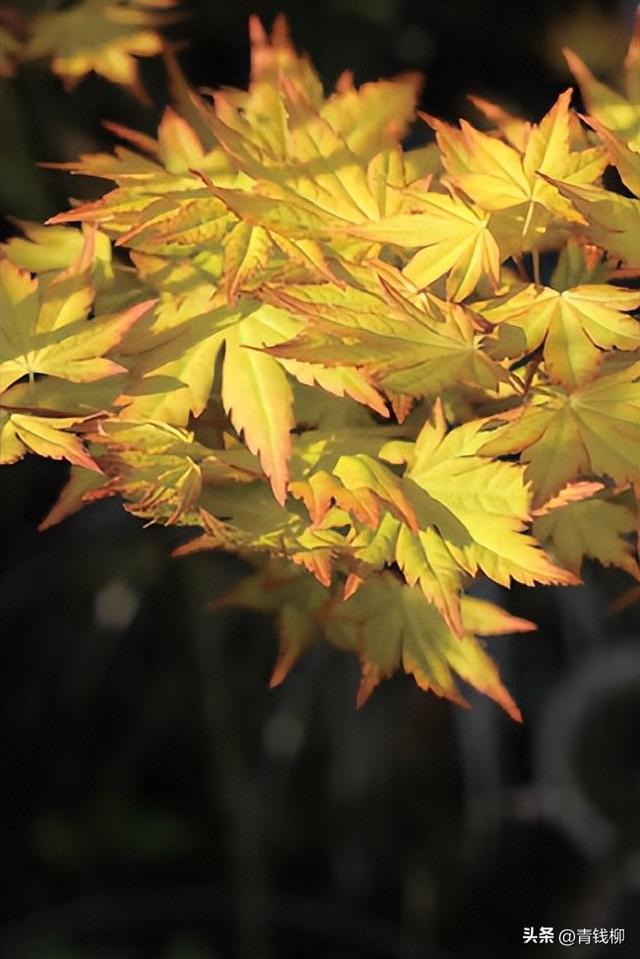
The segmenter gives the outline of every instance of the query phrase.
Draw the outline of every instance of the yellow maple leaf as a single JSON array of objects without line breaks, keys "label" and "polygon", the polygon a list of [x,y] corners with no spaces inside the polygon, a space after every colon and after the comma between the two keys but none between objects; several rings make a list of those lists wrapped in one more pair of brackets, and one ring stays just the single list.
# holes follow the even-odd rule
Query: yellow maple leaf
[{"label": "yellow maple leaf", "polygon": [[64,459],[73,464],[100,473],[100,468],[88,453],[80,439],[71,432],[71,428],[85,421],[87,417],[59,417],[39,416],[28,413],[13,412],[0,408],[0,464],[8,464],[16,462],[29,452],[57,460]]},{"label": "yellow maple leaf", "polygon": [[556,221],[581,222],[581,217],[544,177],[554,177],[576,183],[593,182],[602,172],[606,164],[606,155],[600,150],[570,151],[570,106],[571,90],[566,90],[558,99],[556,103],[539,124],[530,126],[521,139],[525,147],[521,150],[477,130],[462,119],[459,130],[425,114],[426,121],[434,128],[449,178],[481,208],[491,212],[508,211],[518,225],[521,251],[529,251],[549,241],[548,230]]},{"label": "yellow maple leaf", "polygon": [[640,268],[640,245],[637,239],[640,234],[640,200],[628,198],[597,186],[589,185],[578,185],[562,180],[552,180],[555,186],[575,207],[583,215],[585,223],[581,230],[589,241],[599,246],[610,254],[617,254],[629,267]]},{"label": "yellow maple leaf", "polygon": [[544,343],[543,354],[546,370],[552,380],[572,389],[593,379],[600,367],[605,351],[615,349],[634,351],[640,348],[640,323],[622,312],[636,310],[640,305],[640,294],[632,290],[601,284],[589,283],[561,291],[530,284],[505,297],[483,304],[475,304],[474,308],[492,322],[499,323],[497,341],[487,340],[485,344],[488,353],[496,357],[521,356],[534,351]]},{"label": "yellow maple leaf", "polygon": [[640,579],[640,571],[633,546],[625,537],[636,531],[637,521],[633,511],[623,503],[598,496],[564,504],[560,507],[549,510],[545,515],[536,517],[533,528],[536,536],[558,559],[566,567],[579,575],[584,558],[592,558],[606,566],[617,566],[625,570],[636,579]]},{"label": "yellow maple leaf", "polygon": [[173,9],[179,0],[128,0],[124,3],[113,0],[82,0],[70,8],[52,12],[43,12],[35,17],[31,25],[31,35],[24,53],[26,59],[50,58],[52,71],[60,76],[67,88],[71,88],[88,73],[96,72],[112,82],[122,84],[143,95],[135,56],[152,56],[162,50],[162,39],[157,29],[175,21],[177,15]]},{"label": "yellow maple leaf", "polygon": [[583,98],[590,114],[606,128],[618,134],[634,150],[640,150],[640,13],[636,12],[635,27],[625,62],[626,72],[625,80],[626,96],[619,93],[596,79],[587,66],[573,51],[565,48],[564,53],[571,71],[578,81]]},{"label": "yellow maple leaf", "polygon": [[532,400],[522,407],[512,422],[500,427],[479,449],[480,454],[492,456],[521,452],[521,461],[528,464],[525,476],[533,484],[533,506],[539,507],[570,481],[585,475],[607,476],[620,485],[639,480],[640,474],[640,363],[636,362],[618,371],[607,373],[568,394],[560,388],[547,387],[534,392]]},{"label": "yellow maple leaf", "polygon": [[106,316],[87,321],[88,313],[93,301],[94,289],[91,280],[82,272],[71,269],[55,276],[50,282],[34,279],[26,271],[18,269],[9,259],[0,259],[0,390],[5,390],[24,376],[33,379],[35,374],[45,374],[78,383],[96,380],[122,371],[124,367],[103,355],[121,342],[125,334],[151,306],[152,302],[143,302],[116,316]]}]

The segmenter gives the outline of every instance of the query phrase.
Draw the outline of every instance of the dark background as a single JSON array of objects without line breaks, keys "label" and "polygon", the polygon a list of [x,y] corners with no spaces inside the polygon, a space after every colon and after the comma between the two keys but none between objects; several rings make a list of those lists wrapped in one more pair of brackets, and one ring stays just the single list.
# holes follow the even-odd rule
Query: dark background
[{"label": "dark background", "polygon": [[[491,703],[473,695],[469,712],[419,692],[407,677],[395,677],[356,712],[357,663],[325,647],[309,655],[278,691],[266,688],[276,649],[270,624],[237,610],[207,612],[206,603],[225,592],[243,569],[238,561],[221,555],[168,558],[181,533],[157,528],[145,529],[112,501],[96,504],[46,534],[35,531],[65,479],[65,466],[30,457],[0,474],[0,614],[3,666],[2,740],[3,958],[12,959],[516,959],[534,951],[552,957],[565,953],[556,945],[522,945],[523,926],[626,928],[625,944],[573,947],[594,958],[637,956],[640,875],[637,825],[638,607],[608,615],[607,606],[631,584],[619,573],[588,567],[582,588],[501,591],[481,584],[484,594],[541,624],[539,632],[492,643],[505,680],[526,714],[523,728],[511,722]],[[605,76],[613,77],[624,52],[634,4],[490,0],[339,0],[309,3],[190,0],[191,18],[171,30],[190,42],[181,59],[193,84],[244,86],[248,69],[247,16],[287,12],[297,44],[310,53],[328,88],[347,65],[360,82],[417,67],[427,75],[421,106],[448,119],[474,115],[464,94],[480,94],[532,118],[538,118],[570,81],[558,52],[568,42]],[[110,144],[99,122],[110,118],[152,133],[165,97],[162,65],[154,60],[141,65],[151,107],[93,76],[68,95],[45,69],[32,65],[1,85],[0,206],[6,213],[37,220],[65,207],[68,195],[92,196],[93,184],[34,167],[37,160],[63,160]]]}]

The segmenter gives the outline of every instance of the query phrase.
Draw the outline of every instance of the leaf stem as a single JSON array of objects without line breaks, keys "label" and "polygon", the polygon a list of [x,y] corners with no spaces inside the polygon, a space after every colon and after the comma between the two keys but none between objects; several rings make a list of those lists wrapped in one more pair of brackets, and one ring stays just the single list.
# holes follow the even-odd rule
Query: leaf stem
[{"label": "leaf stem", "polygon": [[538,350],[529,363],[525,372],[524,387],[524,395],[526,396],[530,390],[533,379],[542,359],[542,351]]},{"label": "leaf stem", "polygon": [[532,253],[533,273],[536,286],[541,286],[540,265],[540,256],[538,248],[533,248]]},{"label": "leaf stem", "polygon": [[515,254],[513,258],[520,280],[524,283],[529,283],[529,279],[523,259],[522,254]]}]

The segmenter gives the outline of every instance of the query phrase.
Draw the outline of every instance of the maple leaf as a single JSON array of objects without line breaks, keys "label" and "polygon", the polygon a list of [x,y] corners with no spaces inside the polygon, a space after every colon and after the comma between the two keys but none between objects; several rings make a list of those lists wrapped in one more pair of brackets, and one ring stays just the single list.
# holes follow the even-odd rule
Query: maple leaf
[{"label": "maple leaf", "polygon": [[494,124],[507,142],[517,149],[523,155],[533,127],[530,122],[514,116],[498,105],[477,96],[469,95],[468,98],[478,111]]},{"label": "maple leaf", "polygon": [[113,0],[82,0],[68,9],[38,14],[31,23],[30,38],[23,55],[27,59],[51,58],[51,70],[61,77],[67,88],[71,88],[87,74],[93,71],[113,82],[129,86],[141,96],[142,92],[135,56],[150,56],[161,52],[162,41],[157,29],[177,20],[177,14],[172,11],[178,0],[128,0],[124,3]]},{"label": "maple leaf", "polygon": [[168,525],[175,523],[193,526],[206,526],[201,512],[204,486],[208,486],[218,494],[229,484],[252,484],[258,478],[267,501],[270,495],[258,466],[225,449],[212,449],[197,440],[191,431],[147,419],[142,421],[130,420],[105,420],[99,424],[98,429],[88,434],[91,452],[110,480],[103,487],[84,494],[87,501],[118,493],[125,498],[129,510],[139,516]]},{"label": "maple leaf", "polygon": [[38,377],[32,381],[22,380],[14,384],[0,394],[0,405],[16,412],[47,416],[83,417],[110,411],[118,412],[118,401],[127,381],[126,374],[122,373],[108,376],[95,381],[77,383],[51,376]]},{"label": "maple leaf", "polygon": [[[354,535],[349,535],[348,567],[351,571],[345,586],[345,598],[353,594],[372,570],[380,570],[397,562],[411,586],[419,583],[426,597],[435,604],[456,631],[462,633],[459,604],[463,573],[434,529],[420,530],[409,484],[395,476],[387,466],[374,457],[381,454],[381,437],[373,431],[350,431],[342,432],[339,440],[319,434],[308,434],[304,446],[312,456],[305,455],[306,467],[288,486],[292,495],[303,500],[314,525],[322,524],[333,502],[351,518]],[[296,452],[299,457],[303,444],[298,442]],[[369,446],[368,455],[356,451]]]},{"label": "maple leaf", "polygon": [[283,77],[280,93],[287,131],[284,156],[273,155],[269,150],[256,148],[249,139],[236,132],[210,110],[205,114],[214,135],[243,172],[259,184],[261,191],[281,191],[281,197],[294,208],[297,204],[306,204],[320,219],[323,215],[353,222],[378,217],[378,208],[368,183],[365,164],[350,150],[345,141],[331,126],[293,82]]},{"label": "maple leaf", "polygon": [[212,388],[216,358],[222,345],[226,326],[238,321],[239,313],[225,306],[217,307],[211,302],[211,288],[182,297],[165,296],[154,311],[147,314],[140,323],[129,332],[117,352],[118,361],[131,372],[121,398],[126,405],[122,415],[134,419],[146,416],[178,426],[185,425],[191,412],[198,416],[205,408]]},{"label": "maple leaf", "polygon": [[568,394],[560,388],[547,388],[534,391],[531,400],[518,411],[517,418],[498,429],[478,450],[483,455],[494,456],[520,452],[522,462],[527,463],[526,478],[531,481],[534,492],[533,505],[538,507],[569,482],[584,475],[608,476],[621,486],[640,477],[640,390],[638,383],[640,364],[636,362],[621,370],[607,373]]},{"label": "maple leaf", "polygon": [[570,93],[569,89],[560,96],[554,106],[539,124],[528,127],[524,148],[520,150],[474,128],[463,119],[458,130],[424,114],[424,119],[434,128],[441,151],[444,165],[450,180],[468,195],[480,207],[488,211],[509,211],[519,224],[521,251],[531,250],[548,240],[545,233],[555,220],[577,222],[582,220],[547,179],[553,177],[577,183],[591,183],[602,173],[606,164],[606,155],[600,150],[570,151]]},{"label": "maple leaf", "polygon": [[435,526],[412,530],[386,513],[377,529],[371,530],[361,529],[352,542],[357,567],[349,576],[345,585],[345,599],[355,593],[370,575],[372,570],[379,570],[396,563],[410,587],[418,586],[428,601],[433,604],[456,635],[462,636],[464,631],[462,620],[461,598],[466,572],[459,564]]},{"label": "maple leaf", "polygon": [[204,525],[199,512],[199,502],[203,484],[222,486],[229,483],[251,483],[261,472],[246,465],[223,449],[212,449],[197,441],[193,432],[177,428],[163,422],[103,419],[95,429],[85,428],[84,433],[100,475],[81,467],[72,468],[69,479],[56,502],[38,528],[46,530],[90,502],[109,496],[120,495],[125,501],[125,508],[139,517],[168,525],[176,523],[191,526]]},{"label": "maple leaf", "polygon": [[377,156],[392,161],[402,154],[388,153],[407,132],[410,122],[414,119],[416,99],[422,84],[421,76],[414,72],[395,77],[392,81],[384,80],[362,84],[358,89],[354,85],[351,73],[347,71],[339,78],[336,91],[321,107],[321,114],[334,130],[342,136],[350,150],[365,161],[373,160]]},{"label": "maple leaf", "polygon": [[277,567],[244,579],[232,592],[216,602],[213,607],[238,605],[276,615],[280,649],[271,684],[276,685],[281,682],[303,652],[316,642],[321,634],[340,648],[356,652],[362,661],[363,674],[357,700],[361,706],[379,682],[401,668],[412,675],[419,686],[462,705],[467,705],[455,681],[456,676],[490,696],[516,720],[521,720],[519,710],[502,684],[496,667],[474,634],[482,636],[528,631],[535,628],[530,622],[512,617],[492,604],[469,597],[464,600],[465,633],[461,639],[453,635],[436,611],[423,597],[388,574],[376,577],[347,602],[341,602],[308,578]]},{"label": "maple leaf", "polygon": [[[595,118],[587,117],[586,122],[596,131],[608,150],[611,162],[617,167],[623,182],[636,196],[640,196],[640,133],[638,137],[638,147],[633,151],[622,138],[609,130]],[[640,130],[640,117],[638,122]]]},{"label": "maple leaf", "polygon": [[[280,502],[284,501],[287,478],[287,462],[290,451],[289,431],[294,427],[291,390],[285,374],[278,362],[260,350],[265,345],[286,337],[295,327],[290,318],[263,304],[244,300],[241,308],[215,305],[208,290],[202,295],[166,299],[144,325],[126,338],[117,357],[131,370],[131,378],[121,399],[128,404],[123,414],[128,418],[138,418],[142,415],[163,418],[176,425],[185,425],[190,411],[198,415],[204,410],[212,388],[217,356],[224,347],[222,370],[222,402],[236,429],[243,434],[250,450],[259,454],[266,473],[271,478],[274,494]],[[167,379],[173,390],[166,392]]]},{"label": "maple leaf", "polygon": [[[119,246],[127,246],[133,250],[169,257],[194,255],[208,249],[215,253],[220,250],[221,243],[234,226],[234,220],[223,206],[213,198],[204,196],[200,190],[173,194],[167,193],[158,198],[149,197],[150,202],[143,211],[137,211],[135,227],[127,228],[126,220],[121,222],[124,229],[115,242]],[[113,220],[103,221],[104,211],[98,210],[98,220],[104,223],[107,229],[113,228]]]},{"label": "maple leaf", "polygon": [[502,256],[498,242],[491,229],[491,219],[489,215],[454,197],[433,193],[418,194],[413,192],[408,194],[408,201],[415,208],[413,212],[386,217],[376,222],[348,228],[349,233],[357,237],[400,247],[420,247],[404,268],[404,275],[420,289],[427,287],[447,273],[446,289],[448,297],[455,300],[463,300],[474,290],[482,275],[497,285]]},{"label": "maple leaf", "polygon": [[387,296],[350,288],[342,290],[334,285],[289,285],[284,288],[264,288],[259,295],[299,318],[306,318],[307,324],[294,339],[279,343],[268,349],[273,356],[322,364],[328,367],[351,366],[359,368],[384,390],[415,396],[423,396],[439,392],[443,386],[459,381],[478,384],[490,389],[507,379],[507,373],[479,348],[479,337],[469,314],[460,306],[446,304],[433,297],[410,298],[396,291]]},{"label": "maple leaf", "polygon": [[[428,600],[434,604],[454,631],[462,635],[460,600],[464,580],[481,569],[501,585],[509,585],[511,578],[530,585],[534,582],[573,583],[575,578],[549,561],[533,539],[524,533],[529,514],[529,494],[519,465],[491,462],[473,454],[485,439],[475,423],[446,434],[441,408],[437,405],[434,425],[424,426],[416,443],[394,440],[381,447],[379,432],[368,437],[364,431],[343,435],[339,441],[310,433],[305,442],[309,464],[290,486],[291,494],[304,500],[314,525],[322,521],[333,502],[353,517],[355,537],[349,538],[349,552],[357,564],[346,585],[347,596],[355,591],[366,576],[366,568],[379,569],[396,562],[410,585],[418,584]],[[401,479],[373,457],[408,466]],[[371,443],[367,454],[351,452],[348,447],[353,442],[362,449],[365,443]],[[298,443],[297,456],[304,451]]]},{"label": "maple leaf", "polygon": [[227,208],[202,187],[198,178],[180,177],[176,183],[158,164],[153,178],[136,183],[128,183],[107,194],[101,199],[75,208],[69,212],[52,217],[48,222],[56,224],[78,221],[96,224],[116,240],[119,246],[125,245],[136,251],[167,256],[185,256],[198,253],[204,248],[216,249],[236,220],[229,215]]},{"label": "maple leaf", "polygon": [[51,218],[49,223],[60,224],[77,221],[96,224],[119,243],[139,251],[172,256],[195,254],[208,247],[214,250],[236,221],[225,206],[211,194],[203,184],[200,174],[214,176],[218,185],[235,186],[238,169],[215,144],[207,130],[198,134],[188,122],[171,108],[166,108],[159,126],[157,140],[114,124],[108,125],[112,131],[135,146],[141,153],[117,145],[114,154],[85,155],[75,162],[46,165],[74,173],[112,180],[118,186],[98,200],[76,205],[74,209]]},{"label": "maple leaf", "polygon": [[[346,229],[349,223],[343,217],[319,206],[279,184],[271,182],[262,183],[250,190],[244,191],[218,187],[209,181],[208,190],[217,198],[237,217],[254,226],[262,227],[286,240],[328,240],[333,236],[347,236]],[[326,199],[327,206],[331,205],[330,199]],[[357,217],[362,218],[362,214],[358,212]]]},{"label": "maple leaf", "polygon": [[149,302],[139,304],[122,314],[114,317],[102,317],[87,321],[87,315],[93,299],[93,286],[82,273],[62,273],[40,290],[37,280],[5,259],[0,261],[0,308],[2,312],[2,324],[0,328],[0,390],[4,390],[25,375],[46,374],[77,382],[96,380],[122,371],[123,367],[102,355],[120,343],[127,330],[151,307]]},{"label": "maple leaf", "polygon": [[[286,557],[290,562],[306,567],[324,587],[330,584],[332,559],[347,545],[344,536],[335,526],[339,519],[329,514],[324,523],[310,530],[302,508],[292,502],[283,507],[275,500],[265,483],[248,474],[241,491],[238,484],[207,482],[200,497],[197,523],[206,530],[203,534],[177,550],[175,555],[185,555],[203,550],[221,548],[245,554],[267,554],[279,558]],[[215,452],[215,456],[227,462],[224,452]],[[243,463],[241,480],[247,472]]]},{"label": "maple leaf", "polygon": [[[403,585],[387,574],[369,582],[332,617],[328,617],[325,627],[327,638],[341,648],[351,649],[359,654],[362,664],[362,678],[356,701],[361,706],[381,680],[391,675],[401,667],[412,676],[419,687],[464,706],[469,705],[459,690],[455,677],[459,677],[493,699],[515,720],[521,721],[520,711],[503,685],[495,665],[471,631],[466,628],[462,638],[455,635],[421,593]],[[474,630],[481,635],[496,632],[525,631],[536,628],[528,621],[511,619],[491,604],[475,605],[480,601],[465,599],[465,606],[471,609]]]},{"label": "maple leaf", "polygon": [[[410,499],[416,511],[421,529],[436,528],[449,554],[460,569],[473,576],[479,568],[498,583],[508,586],[511,579],[531,585],[535,582],[569,584],[574,579],[548,560],[535,541],[523,533],[530,516],[530,496],[520,466],[496,461],[490,462],[477,455],[483,443],[480,422],[470,422],[447,433],[441,406],[436,404],[433,421],[425,423],[414,445],[392,444],[381,450],[380,456],[393,462],[406,462],[405,478],[417,489]],[[434,554],[442,571],[451,579],[452,567],[442,551]],[[414,544],[413,576],[418,579],[425,564]],[[420,542],[421,552],[428,552],[428,542]]]},{"label": "maple leaf", "polygon": [[45,417],[5,410],[0,405],[0,464],[11,464],[19,460],[28,452],[58,460],[65,459],[69,462],[99,473],[100,469],[85,449],[81,441],[69,429],[84,421],[87,417]]},{"label": "maple leaf", "polygon": [[412,528],[416,527],[415,513],[403,490],[402,484],[386,464],[379,462],[378,455],[389,435],[398,435],[399,427],[374,428],[370,423],[364,427],[336,424],[333,429],[309,430],[295,440],[292,464],[292,479],[288,486],[291,494],[305,503],[314,527],[322,524],[332,503],[375,528],[378,524],[385,509],[389,509]]},{"label": "maple leaf", "polygon": [[[585,284],[601,284],[607,281],[611,275],[610,265],[604,260],[600,249],[577,238],[569,238],[566,244],[560,251],[549,284],[551,288],[560,292]],[[474,303],[474,309],[481,309],[478,305]]]},{"label": "maple leaf", "polygon": [[65,226],[49,226],[27,221],[13,219],[13,223],[20,228],[24,236],[11,237],[6,243],[0,245],[0,249],[7,259],[19,267],[42,276],[45,283],[54,280],[56,271],[67,270],[88,275],[95,287],[95,299],[92,311],[97,315],[116,313],[147,298],[144,285],[134,271],[113,257],[112,245],[108,236],[91,224],[83,224],[81,229]]},{"label": "maple leaf", "polygon": [[279,647],[279,654],[269,682],[272,688],[282,683],[301,655],[317,642],[321,628],[320,622],[325,611],[332,601],[331,595],[315,580],[302,571],[296,571],[272,562],[266,569],[245,577],[228,593],[219,598],[210,605],[212,609],[238,606],[258,611],[267,615],[275,616]]},{"label": "maple leaf", "polygon": [[161,423],[107,422],[89,437],[94,455],[109,479],[103,486],[83,494],[87,501],[119,493],[125,500],[126,508],[135,515],[170,525],[179,520],[183,523],[198,523],[197,514],[190,516],[198,502],[202,487],[202,470],[195,457],[204,458],[208,453],[192,441],[192,434]]},{"label": "maple leaf", "polygon": [[640,229],[640,200],[631,199],[595,186],[577,186],[566,181],[554,180],[554,185],[575,207],[585,218],[585,226],[581,229],[589,241],[622,258],[629,267],[640,267],[640,248],[637,241]]},{"label": "maple leaf", "polygon": [[87,496],[94,490],[104,485],[105,479],[104,474],[83,466],[72,465],[69,473],[69,477],[61,491],[56,502],[37,527],[39,531],[45,531],[83,508],[88,501]]},{"label": "maple leaf", "polygon": [[291,42],[286,17],[281,14],[274,19],[271,35],[268,36],[259,18],[254,15],[249,18],[249,34],[251,43],[250,94],[259,86],[258,95],[263,94],[264,87],[274,88],[283,75],[296,80],[311,102],[320,103],[323,98],[322,85],[315,70],[307,57],[299,55]]},{"label": "maple leaf", "polygon": [[18,267],[38,274],[67,269],[83,259],[83,265],[90,269],[95,279],[99,277],[112,277],[111,243],[104,234],[87,227],[80,229],[63,226],[48,226],[33,222],[15,219],[11,221],[22,230],[24,236],[12,237],[1,246],[4,255]]},{"label": "maple leaf", "polygon": [[635,27],[625,62],[626,71],[625,82],[627,96],[621,95],[595,78],[585,63],[572,51],[568,49],[564,50],[565,57],[572,72],[578,81],[583,99],[589,112],[602,126],[619,135],[636,150],[640,148],[640,14],[636,13]]},{"label": "maple leaf", "polygon": [[245,441],[252,452],[259,453],[264,470],[270,478],[275,497],[282,504],[285,498],[288,475],[287,463],[290,453],[290,432],[294,425],[291,390],[283,370],[271,357],[251,347],[262,347],[274,335],[264,321],[254,317],[241,323],[227,334],[225,341],[225,356],[222,387],[222,401],[236,429],[244,434]]},{"label": "maple leaf", "polygon": [[[259,454],[264,470],[271,479],[276,498],[283,503],[288,475],[287,464],[291,447],[289,432],[294,426],[292,390],[281,364],[263,351],[265,347],[290,336],[300,325],[289,314],[272,306],[246,299],[234,306],[218,305],[211,298],[211,289],[184,297],[165,297],[154,314],[150,314],[126,337],[117,354],[117,359],[131,371],[120,401],[126,406],[121,415],[127,418],[138,418],[142,415],[165,419],[176,425],[185,425],[190,412],[200,416],[205,407],[212,388],[217,357],[223,350],[221,391],[224,408],[252,451]],[[317,382],[336,395],[348,394],[388,415],[380,397],[361,374],[344,369],[327,370],[304,362],[285,365],[301,382]]]},{"label": "maple leaf", "polygon": [[236,131],[248,134],[257,143],[268,144],[274,153],[284,156],[286,152],[283,118],[287,121],[277,89],[288,83],[300,91],[306,100],[319,111],[332,130],[344,137],[349,149],[366,160],[399,140],[413,116],[416,94],[421,83],[418,74],[407,74],[390,81],[380,81],[355,88],[349,71],[339,78],[335,93],[325,101],[320,80],[306,57],[298,55],[290,40],[286,23],[283,17],[276,18],[270,39],[256,17],[251,17],[249,22],[251,45],[251,77],[248,91],[226,90],[215,97],[221,119]]},{"label": "maple leaf", "polygon": [[262,227],[253,227],[247,223],[239,222],[231,230],[224,246],[224,254],[223,283],[227,297],[230,302],[234,302],[238,290],[248,278],[252,276],[256,270],[263,268],[267,265],[272,244],[267,232]]},{"label": "maple leaf", "polygon": [[534,534],[558,559],[565,566],[579,575],[584,558],[595,559],[603,565],[620,567],[636,578],[640,580],[640,569],[631,543],[625,538],[637,529],[637,520],[633,510],[623,502],[598,497],[569,502],[536,518],[533,526]]},{"label": "maple leaf", "polygon": [[561,291],[531,284],[486,304],[474,304],[474,308],[493,323],[500,322],[497,341],[488,340],[485,345],[489,354],[497,358],[521,356],[532,352],[542,345],[546,371],[552,380],[572,389],[593,379],[601,364],[604,350],[619,349],[632,351],[640,348],[640,323],[621,312],[635,310],[640,306],[640,293],[609,285],[590,283]]},{"label": "maple leaf", "polygon": [[389,411],[383,399],[364,374],[347,366],[340,366],[329,368],[323,365],[289,359],[279,358],[280,365],[302,385],[311,386],[317,385],[322,390],[340,398],[349,397],[359,403],[369,407],[385,419],[389,417]]}]

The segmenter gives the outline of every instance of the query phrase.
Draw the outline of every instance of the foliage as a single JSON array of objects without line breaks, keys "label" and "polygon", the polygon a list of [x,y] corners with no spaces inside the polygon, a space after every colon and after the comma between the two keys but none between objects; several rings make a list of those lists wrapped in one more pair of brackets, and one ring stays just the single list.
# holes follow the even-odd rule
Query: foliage
[{"label": "foliage", "polygon": [[[254,560],[259,570],[225,600],[276,613],[282,649],[273,680],[279,683],[302,651],[322,636],[362,659],[361,703],[380,680],[402,667],[424,688],[463,703],[454,674],[492,697],[517,719],[520,715],[478,637],[533,629],[532,625],[464,592],[479,574],[499,583],[576,585],[586,556],[640,577],[634,544],[640,471],[640,295],[637,289],[640,212],[640,36],[637,29],[626,62],[626,97],[604,88],[572,53],[568,55],[590,115],[576,115],[567,90],[537,124],[521,120],[482,100],[473,101],[492,127],[488,132],[418,114],[437,142],[412,150],[401,144],[415,116],[419,81],[415,74],[356,86],[347,72],[327,98],[310,61],[296,53],[279,18],[270,38],[253,18],[250,89],[217,91],[206,99],[192,93],[169,54],[175,105],[166,109],[156,138],[110,125],[126,145],[62,165],[68,171],[116,183],[97,202],[77,203],[44,226],[28,223],[4,247],[0,270],[0,462],[11,464],[30,452],[71,462],[71,476],[43,529],[100,497],[119,495],[128,511],[149,522],[190,526],[200,533],[178,552],[223,548]],[[74,78],[92,68],[119,82],[136,83],[129,54],[155,52],[118,32],[99,53],[55,54],[53,67]],[[136,25],[170,2],[136,0]],[[86,0],[58,17],[77,16],[104,0]],[[614,168],[623,186],[615,193],[604,185]]]},{"label": "foliage", "polygon": [[128,86],[140,96],[144,96],[134,56],[151,56],[162,51],[162,38],[157,29],[176,20],[174,9],[180,0],[78,0],[74,3],[49,3],[23,23],[14,12],[11,21],[12,29],[0,29],[0,75],[11,76],[20,62],[45,59],[50,62],[52,71],[62,79],[66,87],[70,88],[92,71],[113,82]]}]

